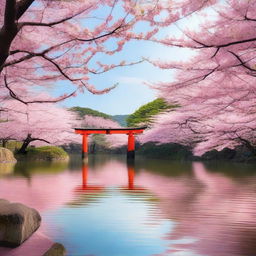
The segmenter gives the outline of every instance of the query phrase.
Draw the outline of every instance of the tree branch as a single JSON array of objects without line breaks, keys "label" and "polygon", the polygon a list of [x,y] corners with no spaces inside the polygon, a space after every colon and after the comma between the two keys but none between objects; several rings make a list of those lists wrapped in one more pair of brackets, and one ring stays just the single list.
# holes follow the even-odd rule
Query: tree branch
[{"label": "tree branch", "polygon": [[[9,62],[3,65],[3,67],[4,67],[16,64],[36,56],[42,56],[47,53],[59,47],[71,42],[76,41],[88,42],[97,40],[104,37],[111,35],[115,33],[121,28],[123,27],[121,23],[120,25],[113,30],[100,36],[87,39],[78,38],[70,39],[66,41],[56,45],[50,47],[46,49],[40,53],[32,53],[27,51],[21,50],[14,50],[10,52],[10,55],[13,55],[17,53],[28,53],[28,55],[23,57],[18,60],[15,60],[11,62]],[[50,60],[49,58],[48,60]]]},{"label": "tree branch", "polygon": [[67,95],[62,96],[56,99],[46,100],[37,100],[29,101],[25,101],[16,95],[14,91],[10,88],[8,84],[6,74],[4,77],[5,86],[9,91],[10,96],[16,100],[17,100],[26,105],[28,104],[39,103],[56,103],[62,101],[75,95],[77,91],[78,90],[76,90],[71,93]]},{"label": "tree branch", "polygon": [[73,39],[75,40],[85,42],[95,41],[104,37],[111,35],[115,33],[121,28],[124,26],[121,24],[113,30],[111,31],[96,37],[91,38],[87,39],[83,39],[79,38]]},{"label": "tree branch", "polygon": [[193,39],[191,39],[197,43],[203,45],[200,47],[194,47],[198,49],[203,48],[223,48],[234,45],[250,42],[256,41],[256,38],[255,37],[251,38],[242,40],[235,41],[224,44],[208,45],[201,42],[197,40]]},{"label": "tree branch", "polygon": [[240,66],[241,65],[247,69],[253,72],[256,72],[256,70],[247,65],[245,61],[242,60],[240,56],[239,56],[235,53],[231,51],[227,51],[230,53],[234,56],[236,57],[236,59],[240,62]]},{"label": "tree branch", "polygon": [[59,65],[50,58],[44,55],[42,55],[43,58],[53,64],[62,75],[67,79],[72,82],[78,81],[82,79],[76,78],[77,79],[72,78],[65,73]]},{"label": "tree branch", "polygon": [[26,104],[28,103],[19,98],[9,86],[7,80],[6,75],[4,75],[4,80],[5,86],[9,91],[10,96],[15,99],[19,101],[24,104]]},{"label": "tree branch", "polygon": [[247,140],[239,136],[238,137],[238,138],[247,148],[248,149],[255,155],[256,155],[256,148]]},{"label": "tree branch", "polygon": [[38,138],[32,138],[32,136],[30,140],[31,142],[34,141],[40,141],[44,142],[48,144],[50,144],[50,142],[44,139]]},{"label": "tree branch", "polygon": [[[20,19],[23,14],[24,14],[34,1],[35,0],[20,0],[17,4],[16,20],[19,20],[19,17]],[[10,0],[6,0],[8,1]]]},{"label": "tree branch", "polygon": [[25,22],[19,23],[19,28],[21,28],[25,26],[46,26],[50,27],[64,22],[69,20],[81,14],[87,10],[89,10],[92,6],[89,7],[75,14],[70,16],[54,22],[45,23],[37,22]]},{"label": "tree branch", "polygon": [[5,29],[12,28],[15,26],[16,14],[16,0],[6,0],[5,12],[4,19],[4,27]]}]

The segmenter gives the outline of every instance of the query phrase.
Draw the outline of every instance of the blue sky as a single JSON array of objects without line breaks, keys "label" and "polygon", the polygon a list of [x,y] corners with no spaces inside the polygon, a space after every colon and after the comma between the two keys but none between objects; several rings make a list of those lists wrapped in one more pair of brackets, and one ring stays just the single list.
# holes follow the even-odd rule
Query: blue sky
[{"label": "blue sky", "polygon": [[[94,95],[87,91],[83,94],[78,94],[78,96],[71,98],[63,102],[62,105],[70,107],[75,106],[87,107],[113,115],[120,114],[131,114],[142,105],[151,101],[157,98],[157,92],[144,84],[147,81],[151,83],[162,81],[170,81],[173,76],[173,72],[169,70],[161,70],[146,62],[137,65],[125,67],[117,68],[111,71],[93,78],[91,80],[97,89],[102,89],[110,86],[116,83],[119,83],[117,87],[108,93],[103,95]],[[188,58],[188,52],[177,49],[168,49],[167,47],[155,46],[151,44],[146,47],[144,42],[129,44],[127,52],[134,56],[133,61],[139,60],[139,56],[148,56],[153,59],[163,58],[167,59],[168,55],[172,59],[181,59]],[[58,86],[62,88],[59,90],[72,91],[69,85],[63,83]]]},{"label": "blue sky", "polygon": [[[118,87],[106,94],[102,95],[94,95],[86,91],[84,94],[80,94],[75,97],[68,99],[61,103],[62,106],[69,107],[75,106],[88,107],[111,115],[124,114],[131,114],[142,105],[151,101],[157,98],[157,92],[144,84],[145,81],[152,83],[156,82],[171,81],[173,77],[173,71],[161,70],[146,62],[132,66],[117,68],[103,74],[94,76],[90,81],[97,89],[101,89],[109,87],[117,83],[119,83]],[[142,41],[132,41],[125,46],[123,51],[111,57],[100,55],[96,58],[104,63],[118,63],[122,60],[126,60],[128,62],[132,62],[140,60],[142,56],[152,59],[173,60],[187,60],[192,53],[183,49],[163,46],[155,43]],[[57,84],[53,92],[53,94],[57,95],[70,92],[74,89],[68,82],[62,82]],[[163,29],[158,33],[161,35],[176,34],[180,34],[180,31],[174,26]],[[147,30],[147,25],[141,23],[134,29],[138,31],[143,31]],[[198,22],[194,19],[190,26],[198,27]]]}]

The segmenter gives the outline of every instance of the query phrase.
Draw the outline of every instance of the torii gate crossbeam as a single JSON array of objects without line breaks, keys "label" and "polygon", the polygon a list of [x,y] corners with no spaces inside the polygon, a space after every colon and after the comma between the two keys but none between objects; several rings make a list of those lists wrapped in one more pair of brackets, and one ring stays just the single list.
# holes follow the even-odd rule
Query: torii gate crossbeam
[{"label": "torii gate crossbeam", "polygon": [[93,134],[127,134],[128,136],[127,157],[127,158],[131,159],[135,157],[135,137],[134,135],[143,133],[143,131],[148,127],[138,127],[132,128],[128,127],[130,128],[75,128],[75,133],[79,134],[83,136],[82,141],[82,157],[83,159],[87,157],[88,155],[88,135]]}]

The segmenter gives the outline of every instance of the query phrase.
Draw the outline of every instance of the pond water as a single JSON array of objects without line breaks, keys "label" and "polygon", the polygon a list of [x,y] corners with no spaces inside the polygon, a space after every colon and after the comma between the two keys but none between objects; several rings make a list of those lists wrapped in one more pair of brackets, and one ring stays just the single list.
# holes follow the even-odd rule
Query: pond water
[{"label": "pond water", "polygon": [[14,166],[0,165],[0,197],[11,201],[20,202],[37,209],[41,214],[43,219],[40,231],[51,240],[62,243],[66,248],[69,256],[200,256],[256,256],[256,165],[245,164],[188,162],[184,163],[165,160],[156,160],[141,158],[137,158],[134,164],[127,164],[125,156],[90,156],[88,164],[82,164],[81,159],[74,156],[69,164],[25,163],[19,163]]}]

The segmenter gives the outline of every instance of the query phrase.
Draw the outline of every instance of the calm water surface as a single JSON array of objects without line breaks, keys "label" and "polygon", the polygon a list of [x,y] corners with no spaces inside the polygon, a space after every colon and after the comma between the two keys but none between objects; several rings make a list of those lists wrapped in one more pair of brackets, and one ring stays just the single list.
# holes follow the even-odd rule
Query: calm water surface
[{"label": "calm water surface", "polygon": [[42,225],[40,231],[50,239],[61,243],[66,247],[69,256],[209,256],[256,256],[256,165],[222,163],[206,165],[200,162],[188,163],[182,163],[164,160],[154,160],[137,158],[134,165],[127,165],[125,157],[97,156],[91,156],[88,164],[82,164],[80,158],[75,158],[68,164],[43,164],[38,163],[16,164],[16,166],[0,165],[0,197],[13,201],[24,203],[39,210],[43,218]]}]

